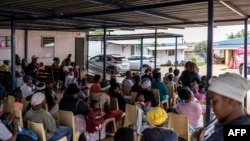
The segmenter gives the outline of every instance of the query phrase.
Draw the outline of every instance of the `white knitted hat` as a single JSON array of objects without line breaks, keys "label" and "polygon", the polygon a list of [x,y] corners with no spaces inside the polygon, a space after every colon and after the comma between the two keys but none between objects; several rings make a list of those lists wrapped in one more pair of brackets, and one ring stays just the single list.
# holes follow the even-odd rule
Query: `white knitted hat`
[{"label": "white knitted hat", "polygon": [[228,72],[218,76],[217,78],[211,78],[209,81],[210,86],[209,86],[208,90],[214,92],[218,94],[235,100],[243,103],[243,101],[246,95],[250,88],[250,85],[248,81],[244,78],[238,74],[234,73],[230,73]]}]

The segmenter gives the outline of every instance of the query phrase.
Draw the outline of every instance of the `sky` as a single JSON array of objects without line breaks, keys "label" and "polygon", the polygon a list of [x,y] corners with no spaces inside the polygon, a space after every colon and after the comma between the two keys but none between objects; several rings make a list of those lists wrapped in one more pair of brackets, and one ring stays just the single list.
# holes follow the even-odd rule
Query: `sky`
[{"label": "sky", "polygon": [[[183,34],[184,37],[183,38],[186,43],[198,42],[202,41],[207,40],[207,27],[197,27],[195,28],[176,29],[172,29],[170,28],[166,30],[160,30],[157,32],[165,32],[170,33]],[[219,41],[226,40],[227,38],[227,34],[233,33],[237,33],[237,31],[244,29],[244,25],[236,25],[234,26],[219,26],[214,28],[214,42]],[[141,33],[153,33],[156,31],[152,30],[143,30],[139,29],[141,30],[129,31],[116,31],[112,33],[115,34],[124,34]],[[156,41],[160,43],[162,42],[166,42],[166,39],[159,39]],[[154,39],[146,39],[150,42],[154,42]],[[169,41],[167,42],[173,42],[176,40],[172,39],[168,39]],[[178,42],[182,42],[180,38],[178,41]]]}]

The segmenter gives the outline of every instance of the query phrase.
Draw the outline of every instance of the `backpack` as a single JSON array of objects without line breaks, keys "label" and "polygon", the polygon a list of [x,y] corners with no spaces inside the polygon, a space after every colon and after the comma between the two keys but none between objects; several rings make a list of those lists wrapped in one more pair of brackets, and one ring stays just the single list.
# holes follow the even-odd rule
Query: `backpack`
[{"label": "backpack", "polygon": [[98,131],[102,129],[104,125],[104,119],[102,115],[102,110],[99,108],[94,108],[96,109],[90,108],[89,107],[89,111],[87,115],[85,115],[86,121],[86,130],[90,133],[95,133],[93,132]]},{"label": "backpack", "polygon": [[[16,141],[38,141],[38,137],[37,134],[29,129],[25,128],[19,126],[17,132],[17,136]],[[8,121],[6,120],[2,120],[2,123],[7,127],[10,132],[12,132],[13,128],[13,125],[12,124],[8,124]]]}]

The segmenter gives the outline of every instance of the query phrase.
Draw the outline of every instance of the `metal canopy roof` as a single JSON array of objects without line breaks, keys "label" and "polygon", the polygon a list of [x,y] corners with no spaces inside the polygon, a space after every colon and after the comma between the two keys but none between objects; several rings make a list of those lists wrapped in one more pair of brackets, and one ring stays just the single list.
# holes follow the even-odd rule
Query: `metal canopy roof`
[{"label": "metal canopy roof", "polygon": [[[77,30],[75,31],[84,30],[92,30],[97,28],[101,28],[105,26],[108,28],[120,27],[143,28],[176,28],[195,27],[206,26],[208,14],[207,10],[208,0],[49,0],[51,1],[45,0],[0,0],[0,28],[10,28],[10,21],[12,18],[15,22],[17,29],[53,30],[70,30],[68,31]],[[214,14],[215,26],[227,25],[244,24],[243,19],[250,16],[250,0],[214,0]]]},{"label": "metal canopy roof", "polygon": [[[155,38],[155,33],[145,33],[141,34],[131,34],[115,35],[106,35],[106,40],[130,40],[139,39],[144,38],[142,39],[151,38]],[[184,36],[179,34],[165,33],[157,33],[157,38],[165,38],[178,37],[182,37]],[[89,41],[102,41],[103,39],[103,35],[89,35],[88,37]]]}]

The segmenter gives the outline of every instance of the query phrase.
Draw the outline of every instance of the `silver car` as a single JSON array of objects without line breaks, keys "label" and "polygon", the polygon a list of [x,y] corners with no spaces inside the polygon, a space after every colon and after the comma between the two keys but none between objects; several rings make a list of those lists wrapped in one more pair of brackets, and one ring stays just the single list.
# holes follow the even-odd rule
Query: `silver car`
[{"label": "silver car", "polygon": [[[106,72],[110,74],[114,73],[115,74],[119,74],[124,75],[126,71],[130,70],[129,68],[129,64],[127,58],[116,54],[109,54],[111,55],[106,55]],[[89,61],[89,70],[94,71],[103,71],[104,66],[103,65],[103,55],[97,55],[95,56],[90,58]]]},{"label": "silver car", "polygon": [[[136,71],[140,70],[140,60],[141,56],[139,55],[133,55],[130,57],[128,57],[128,61],[130,65],[130,70],[134,70]],[[143,55],[143,67],[144,69],[148,67],[149,66],[153,68],[154,68],[154,57],[150,55]],[[160,63],[160,62],[157,58],[156,61],[156,68],[159,69],[161,68]]]}]

